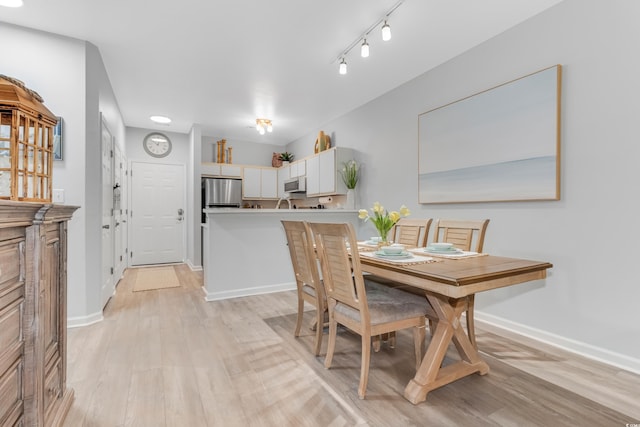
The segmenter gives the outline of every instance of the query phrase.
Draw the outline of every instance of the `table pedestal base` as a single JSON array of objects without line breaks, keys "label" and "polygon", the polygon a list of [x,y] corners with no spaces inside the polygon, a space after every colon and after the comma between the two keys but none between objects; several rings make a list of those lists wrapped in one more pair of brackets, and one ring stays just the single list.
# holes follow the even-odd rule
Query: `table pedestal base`
[{"label": "table pedestal base", "polygon": [[[436,328],[432,331],[432,338],[421,364],[415,376],[406,387],[404,393],[405,398],[414,404],[424,401],[428,392],[466,376],[477,372],[485,376],[489,371],[489,366],[480,357],[461,325],[460,318],[466,308],[467,298],[451,299],[444,296],[427,293],[426,297],[436,312],[437,319],[432,322]],[[449,344],[453,341],[462,360],[442,368],[442,363],[446,354]]]}]

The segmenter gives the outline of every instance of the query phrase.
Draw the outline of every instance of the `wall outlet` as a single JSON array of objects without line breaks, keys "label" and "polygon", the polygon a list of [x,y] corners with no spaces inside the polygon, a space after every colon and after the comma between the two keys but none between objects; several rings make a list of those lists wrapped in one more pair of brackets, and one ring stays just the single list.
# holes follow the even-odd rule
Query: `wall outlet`
[{"label": "wall outlet", "polygon": [[64,190],[62,189],[53,189],[52,191],[52,195],[53,203],[64,203]]}]

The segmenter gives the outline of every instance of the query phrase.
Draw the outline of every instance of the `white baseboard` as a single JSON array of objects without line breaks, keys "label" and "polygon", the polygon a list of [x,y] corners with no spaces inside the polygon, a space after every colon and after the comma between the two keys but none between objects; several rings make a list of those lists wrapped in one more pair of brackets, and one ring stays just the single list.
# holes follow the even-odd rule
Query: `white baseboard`
[{"label": "white baseboard", "polygon": [[475,320],[486,323],[497,328],[512,332],[534,340],[542,342],[582,356],[591,359],[604,363],[638,374],[640,374],[640,359],[621,354],[599,347],[534,328],[485,313],[479,311],[475,311]]},{"label": "white baseboard", "polygon": [[205,301],[213,301],[249,296],[272,293],[285,291],[296,290],[296,285],[294,281],[290,283],[284,283],[280,284],[240,289],[218,292],[208,292],[204,286],[202,288],[205,295]]},{"label": "white baseboard", "polygon": [[191,270],[192,271],[202,271],[203,269],[203,267],[202,266],[194,265],[191,260],[187,260],[186,263]]},{"label": "white baseboard", "polygon": [[102,311],[86,316],[72,317],[67,318],[67,328],[71,328],[87,326],[104,320]]}]

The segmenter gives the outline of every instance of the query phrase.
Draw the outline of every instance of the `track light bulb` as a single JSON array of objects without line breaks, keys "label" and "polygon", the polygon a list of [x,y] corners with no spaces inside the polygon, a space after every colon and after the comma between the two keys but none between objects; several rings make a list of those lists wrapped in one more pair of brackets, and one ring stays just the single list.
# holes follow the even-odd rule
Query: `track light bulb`
[{"label": "track light bulb", "polygon": [[343,57],[339,65],[339,74],[343,75],[347,74],[347,64],[344,58],[345,57]]},{"label": "track light bulb", "polygon": [[369,57],[369,45],[366,40],[366,38],[365,38],[361,47],[361,56],[365,58],[368,57]]},{"label": "track light bulb", "polygon": [[381,30],[382,36],[382,40],[385,41],[389,41],[391,38],[391,32],[390,27],[387,22],[385,19],[384,24]]}]

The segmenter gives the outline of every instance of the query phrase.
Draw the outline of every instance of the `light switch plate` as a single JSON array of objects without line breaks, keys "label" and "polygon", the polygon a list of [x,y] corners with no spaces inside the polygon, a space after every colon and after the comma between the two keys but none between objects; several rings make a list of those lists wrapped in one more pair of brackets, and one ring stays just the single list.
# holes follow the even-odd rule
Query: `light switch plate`
[{"label": "light switch plate", "polygon": [[54,203],[64,203],[64,190],[62,189],[53,189],[52,192],[52,198]]}]

